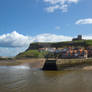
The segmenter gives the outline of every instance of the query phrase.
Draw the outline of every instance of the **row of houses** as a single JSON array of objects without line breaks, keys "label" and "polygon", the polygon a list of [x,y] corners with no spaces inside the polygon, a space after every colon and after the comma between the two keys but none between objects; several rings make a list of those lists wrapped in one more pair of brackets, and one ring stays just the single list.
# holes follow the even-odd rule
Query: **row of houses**
[{"label": "row of houses", "polygon": [[39,50],[40,52],[44,51],[48,51],[49,53],[53,53],[55,57],[60,58],[88,58],[86,57],[90,56],[90,54],[92,51],[92,50],[83,48],[78,48],[68,47],[66,48],[57,48],[59,49],[53,48],[40,48]]},{"label": "row of houses", "polygon": [[55,53],[58,55],[59,54],[59,58],[87,58],[88,56],[88,51],[86,49],[78,48],[64,48],[66,49],[62,49],[62,51],[60,53]]}]

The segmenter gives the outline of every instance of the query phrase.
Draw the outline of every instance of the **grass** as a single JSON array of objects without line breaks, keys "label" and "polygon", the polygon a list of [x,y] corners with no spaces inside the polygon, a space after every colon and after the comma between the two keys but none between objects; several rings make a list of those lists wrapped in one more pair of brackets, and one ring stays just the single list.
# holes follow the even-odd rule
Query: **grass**
[{"label": "grass", "polygon": [[27,51],[26,51],[17,55],[16,58],[44,58],[44,55],[43,57],[44,53],[41,53],[37,50],[29,50]]},{"label": "grass", "polygon": [[91,46],[92,46],[92,40],[85,40],[86,45]]}]

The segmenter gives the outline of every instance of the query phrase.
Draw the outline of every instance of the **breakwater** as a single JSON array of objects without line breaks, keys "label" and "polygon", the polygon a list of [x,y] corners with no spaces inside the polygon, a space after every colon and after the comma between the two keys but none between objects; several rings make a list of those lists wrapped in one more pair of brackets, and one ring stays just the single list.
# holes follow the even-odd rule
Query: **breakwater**
[{"label": "breakwater", "polygon": [[81,66],[82,67],[88,65],[92,65],[92,59],[57,59],[59,60],[52,59],[48,60],[50,59],[46,60],[45,61],[44,65],[42,69],[45,70],[63,70],[71,67],[75,68],[76,66],[77,68]]}]

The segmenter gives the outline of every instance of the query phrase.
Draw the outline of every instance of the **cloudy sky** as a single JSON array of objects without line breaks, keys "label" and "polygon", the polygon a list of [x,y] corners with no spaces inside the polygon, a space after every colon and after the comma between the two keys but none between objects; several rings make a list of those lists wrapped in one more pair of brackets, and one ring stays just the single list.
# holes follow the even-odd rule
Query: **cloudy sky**
[{"label": "cloudy sky", "polygon": [[92,0],[0,0],[0,56],[14,56],[20,52],[24,51],[27,47],[28,49],[29,44],[33,42],[49,42],[68,41],[72,39],[72,38],[77,36],[78,34],[82,34],[84,39],[92,39]]}]

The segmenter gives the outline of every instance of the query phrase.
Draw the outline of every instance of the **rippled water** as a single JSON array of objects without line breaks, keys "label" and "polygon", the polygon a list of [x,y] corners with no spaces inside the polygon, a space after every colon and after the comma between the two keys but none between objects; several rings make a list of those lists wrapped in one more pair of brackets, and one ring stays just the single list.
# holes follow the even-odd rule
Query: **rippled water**
[{"label": "rippled water", "polygon": [[4,66],[0,67],[0,92],[92,92],[92,71],[68,71],[64,72],[60,71],[43,71],[39,69],[33,69],[27,66]]}]

